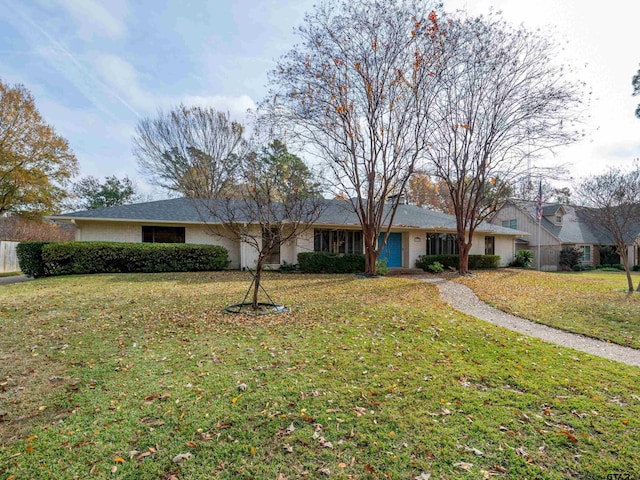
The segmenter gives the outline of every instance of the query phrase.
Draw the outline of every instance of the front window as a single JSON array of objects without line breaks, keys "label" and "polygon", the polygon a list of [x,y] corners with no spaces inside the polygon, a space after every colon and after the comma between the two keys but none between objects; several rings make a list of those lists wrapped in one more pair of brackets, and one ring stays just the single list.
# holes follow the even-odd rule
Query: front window
[{"label": "front window", "polygon": [[591,246],[587,245],[583,246],[582,245],[583,256],[581,260],[584,263],[590,263],[591,261]]},{"label": "front window", "polygon": [[318,229],[314,229],[314,251],[319,252],[324,252],[336,254],[342,254],[363,253],[363,248],[362,231]]},{"label": "front window", "polygon": [[562,225],[562,221],[563,219],[562,215],[556,215],[556,222],[554,222],[558,225]]},{"label": "front window", "polygon": [[185,227],[150,226],[142,226],[142,242],[153,243],[185,243]]},{"label": "front window", "polygon": [[485,255],[494,255],[495,253],[495,237],[493,236],[486,236],[485,239]]},{"label": "front window", "polygon": [[275,228],[263,228],[263,234],[262,239],[263,245],[263,249],[265,249],[265,263],[270,264],[280,264],[280,252],[281,238],[279,229]]},{"label": "front window", "polygon": [[456,235],[452,234],[427,234],[427,238],[426,255],[438,255],[459,254],[459,248],[456,239]]},{"label": "front window", "polygon": [[512,219],[508,220],[503,220],[502,223],[502,227],[507,228],[513,229],[517,229],[517,219]]}]

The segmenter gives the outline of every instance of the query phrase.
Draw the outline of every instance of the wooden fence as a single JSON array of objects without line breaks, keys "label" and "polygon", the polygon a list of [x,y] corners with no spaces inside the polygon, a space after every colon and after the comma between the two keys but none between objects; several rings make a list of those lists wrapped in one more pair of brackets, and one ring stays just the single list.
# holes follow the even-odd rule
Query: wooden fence
[{"label": "wooden fence", "polygon": [[11,272],[16,272],[20,270],[17,258],[16,251],[16,247],[19,242],[0,241],[0,273]]}]

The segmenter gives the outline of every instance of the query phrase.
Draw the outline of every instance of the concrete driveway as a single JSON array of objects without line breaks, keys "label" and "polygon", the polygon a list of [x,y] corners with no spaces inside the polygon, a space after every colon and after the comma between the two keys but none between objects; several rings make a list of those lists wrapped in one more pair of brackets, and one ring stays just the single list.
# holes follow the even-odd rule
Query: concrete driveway
[{"label": "concrete driveway", "polygon": [[18,283],[26,281],[32,280],[32,278],[25,275],[13,275],[15,276],[0,277],[0,285],[4,285],[9,284]]}]

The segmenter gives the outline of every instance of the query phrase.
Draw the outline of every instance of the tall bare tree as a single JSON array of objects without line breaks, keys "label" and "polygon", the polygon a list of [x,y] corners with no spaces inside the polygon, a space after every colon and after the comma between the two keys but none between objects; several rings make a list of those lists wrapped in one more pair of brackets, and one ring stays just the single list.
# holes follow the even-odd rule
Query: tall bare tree
[{"label": "tall bare tree", "polygon": [[528,173],[528,159],[542,151],[573,142],[579,136],[573,124],[581,96],[581,84],[568,80],[562,66],[554,63],[554,46],[548,38],[520,27],[513,28],[496,15],[474,18],[459,14],[441,26],[446,36],[443,54],[445,68],[440,77],[440,89],[437,101],[430,111],[436,129],[426,154],[430,164],[427,171],[447,184],[457,222],[457,238],[460,254],[459,274],[468,274],[468,256],[472,245],[474,233],[479,224],[495,211],[499,203],[508,195],[517,179]]},{"label": "tall bare tree", "polygon": [[240,161],[248,152],[248,145],[244,138],[242,125],[231,120],[228,113],[219,112],[212,108],[179,105],[168,112],[159,111],[157,117],[144,119],[137,124],[133,150],[143,174],[150,178],[152,182],[172,192],[189,197],[200,195],[204,198],[216,198],[224,188],[230,188],[235,182],[234,175]]},{"label": "tall bare tree", "polygon": [[[633,76],[632,81],[633,92],[632,95],[635,96],[640,94],[640,68],[637,73]],[[640,105],[638,105],[637,109],[636,107],[635,113],[636,117],[640,118]]]},{"label": "tall bare tree", "polygon": [[[320,193],[319,185],[306,165],[299,157],[288,152],[287,147],[278,140],[274,140],[258,152],[244,156],[240,161],[236,172],[239,185],[234,192],[224,192],[218,199],[206,200],[201,194],[194,201],[203,218],[213,219],[209,224],[215,234],[223,236],[236,242],[246,244],[257,253],[251,308],[257,310],[259,306],[258,298],[264,264],[275,263],[280,264],[280,249],[282,245],[296,240],[298,236],[310,228],[323,212],[324,203]],[[218,224],[222,224],[222,231],[216,228]]]},{"label": "tall bare tree", "polygon": [[9,213],[39,217],[43,213],[50,213],[58,209],[68,194],[65,187],[71,177],[77,173],[77,161],[66,140],[55,133],[54,129],[43,120],[36,107],[31,93],[22,85],[9,86],[0,80],[0,216]]},{"label": "tall bare tree", "polygon": [[[301,142],[324,161],[336,193],[348,197],[362,227],[365,250],[367,274],[375,274],[379,252],[383,249],[401,197],[417,164],[430,142],[428,131],[431,117],[429,113],[438,81],[442,37],[436,13],[428,0],[330,0],[324,2],[307,15],[297,31],[301,43],[280,59],[270,77],[272,88],[272,113],[292,131]],[[380,233],[385,233],[381,242]]]},{"label": "tall bare tree", "polygon": [[[636,162],[633,168],[627,171],[614,167],[609,168],[605,173],[590,177],[582,181],[576,189],[577,196],[580,204],[587,208],[581,209],[581,213],[585,215],[592,227],[598,229],[611,239],[622,262],[627,277],[628,289],[632,293],[634,286],[627,251],[627,245],[636,245],[640,231],[640,164]],[[636,290],[640,291],[640,281]]]}]

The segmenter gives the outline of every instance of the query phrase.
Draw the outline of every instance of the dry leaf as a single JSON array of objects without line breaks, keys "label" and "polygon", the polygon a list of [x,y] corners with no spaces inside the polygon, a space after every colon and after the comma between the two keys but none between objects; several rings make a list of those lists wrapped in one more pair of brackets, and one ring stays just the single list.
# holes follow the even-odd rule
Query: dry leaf
[{"label": "dry leaf", "polygon": [[483,452],[475,448],[467,446],[464,446],[466,452],[472,453],[478,456],[483,456],[484,454]]},{"label": "dry leaf", "polygon": [[454,463],[453,466],[461,469],[466,471],[470,471],[472,469],[473,465],[473,464],[465,462],[456,462],[458,463]]},{"label": "dry leaf", "polygon": [[179,454],[173,457],[172,462],[180,464],[187,460],[191,459],[194,456],[190,453],[182,453],[184,454]]},{"label": "dry leaf", "polygon": [[422,472],[419,476],[415,477],[415,479],[413,480],[430,480],[431,476],[431,474]]}]

